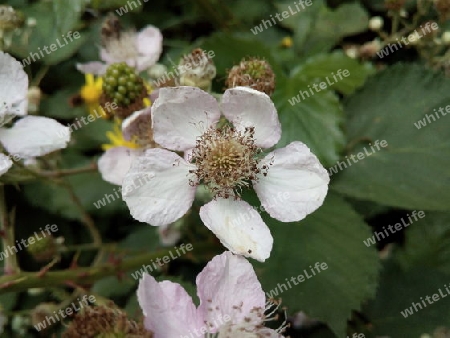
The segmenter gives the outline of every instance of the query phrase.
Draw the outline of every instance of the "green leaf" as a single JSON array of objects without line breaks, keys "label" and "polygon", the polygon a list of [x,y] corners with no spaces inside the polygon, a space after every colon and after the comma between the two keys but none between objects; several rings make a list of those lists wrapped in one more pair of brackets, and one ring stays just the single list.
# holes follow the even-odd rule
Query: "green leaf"
[{"label": "green leaf", "polygon": [[38,24],[31,28],[31,32],[23,30],[21,37],[17,38],[11,48],[11,51],[24,59],[22,60],[23,64],[30,64],[36,62],[42,62],[48,65],[54,65],[62,61],[67,59],[77,51],[86,40],[86,36],[81,32],[73,30],[74,26],[70,29],[71,33],[68,31],[60,32],[55,26],[56,17],[48,13],[53,13],[53,8],[51,3],[46,3],[40,2],[22,9],[27,17],[31,17],[35,19]]},{"label": "green leaf", "polygon": [[[294,32],[294,46],[297,52],[302,56],[308,56],[322,52],[328,51],[345,37],[351,35],[359,33],[367,30],[369,17],[366,10],[358,3],[347,3],[340,6],[336,9],[330,9],[324,0],[313,0],[312,5],[281,21],[280,24],[292,29]],[[290,12],[289,7],[296,9],[292,2],[277,5],[279,11],[286,11]]]},{"label": "green leaf", "polygon": [[[381,277],[379,290],[374,302],[371,302],[368,306],[368,313],[374,332],[377,336],[404,337],[419,337],[426,333],[432,334],[435,329],[439,326],[450,326],[450,309],[447,299],[440,299],[434,304],[429,304],[421,310],[416,306],[419,310],[406,318],[401,313],[412,306],[412,303],[421,303],[421,297],[432,296],[440,291],[447,294],[444,286],[449,280],[449,275],[432,269],[421,267],[417,267],[408,271],[403,271],[397,264],[389,264],[385,267]],[[426,283],[423,281],[426,277]]]},{"label": "green leaf", "polygon": [[83,11],[85,7],[89,0],[73,0],[69,1],[63,0],[55,0],[52,2],[53,8],[53,13],[58,33],[62,35],[74,29],[77,25]]},{"label": "green leaf", "polygon": [[121,279],[115,276],[110,276],[101,279],[94,283],[91,290],[95,294],[110,299],[114,297],[118,297],[126,295],[136,287],[137,283],[134,279],[126,277]]},{"label": "green leaf", "polygon": [[148,252],[155,250],[160,246],[159,236],[158,236],[156,227],[150,226],[147,224],[143,225],[141,224],[137,229],[129,234],[120,244],[120,248],[134,250],[132,251],[140,250],[144,250]]},{"label": "green leaf", "polygon": [[[355,155],[359,152],[367,151],[370,155],[342,170],[336,177],[333,188],[341,193],[357,198],[372,201],[382,205],[423,210],[448,210],[450,199],[450,156],[450,118],[443,116],[421,128],[416,127],[418,121],[423,120],[426,114],[434,114],[434,109],[447,106],[450,89],[450,80],[418,65],[397,65],[379,74],[365,85],[363,89],[348,100],[345,108],[348,118],[346,128],[351,145],[357,145],[349,152]],[[388,147],[370,148],[376,140],[386,140]]]},{"label": "green leaf", "polygon": [[366,10],[358,3],[353,3],[349,4],[344,4],[336,9],[330,9],[324,5],[314,21],[314,25],[300,51],[303,55],[310,55],[330,50],[334,46],[343,38],[347,36],[365,31],[368,26],[368,22],[369,18]]},{"label": "green leaf", "polygon": [[87,115],[86,108],[83,106],[74,107],[70,107],[69,102],[70,99],[79,92],[79,88],[73,88],[73,87],[57,91],[52,95],[43,99],[41,103],[40,110],[45,116],[54,118],[63,119],[70,119]]},{"label": "green leaf", "polygon": [[[3,312],[8,311],[12,311],[12,310],[16,305],[18,298],[18,293],[8,292],[10,293],[5,293],[0,296],[0,310]],[[3,261],[2,264],[3,266]]]},{"label": "green leaf", "polygon": [[[322,54],[309,58],[292,72],[292,76],[300,78],[311,83],[320,81],[324,81],[327,85],[331,83],[330,87],[346,95],[350,94],[359,87],[363,85],[369,75],[374,74],[374,67],[369,63],[362,64],[355,60],[346,56],[343,52],[337,51],[330,54]],[[348,77],[341,73],[345,71],[348,71]]]},{"label": "green leaf", "polygon": [[295,96],[300,95],[298,91],[308,91],[308,87],[309,83],[301,79],[295,78],[290,78],[284,83],[278,86],[272,98],[278,110],[280,121],[282,125],[282,135],[277,147],[282,147],[291,142],[297,140],[301,141],[310,147],[312,151],[320,160],[325,165],[330,165],[335,163],[339,157],[338,153],[342,150],[345,143],[345,138],[340,127],[343,121],[342,108],[336,95],[328,89],[311,95],[304,100],[300,97],[301,102],[296,104],[292,101]]},{"label": "green leaf", "polygon": [[[319,12],[326,6],[323,0],[312,0],[312,6],[309,6],[295,14],[288,17],[280,22],[280,25],[287,27],[293,30],[294,34],[293,39],[296,50],[300,50],[312,32],[313,27],[314,29],[315,21]],[[292,2],[287,3],[282,3],[276,4],[277,9],[281,12],[286,11],[291,12],[291,9],[296,12],[296,9]]]},{"label": "green leaf", "polygon": [[[261,282],[266,293],[272,292],[272,296],[276,298],[281,297],[288,310],[292,314],[300,310],[327,323],[338,337],[343,337],[347,326],[346,322],[349,318],[352,310],[358,310],[362,302],[374,295],[379,267],[377,252],[372,248],[367,248],[362,241],[371,235],[369,228],[347,203],[337,196],[330,194],[322,207],[299,223],[289,224],[283,224],[269,218],[264,220],[269,224],[274,237],[274,247],[270,258],[263,264],[255,262],[255,267],[259,273]],[[310,267],[314,267],[317,262],[325,264],[329,267],[313,276]],[[295,286],[291,280],[291,289],[287,283],[291,278],[303,275],[305,280]],[[274,290],[278,291],[287,289],[289,290],[274,295]],[[308,273],[311,279],[306,276],[304,270]]]},{"label": "green leaf", "polygon": [[[125,204],[122,200],[119,188],[103,181],[99,173],[87,173],[70,176],[67,180],[72,186],[75,193],[79,198],[84,209],[89,212],[95,211],[97,215],[112,213],[126,208]],[[25,185],[23,189],[25,195],[32,205],[45,209],[52,213],[59,214],[70,219],[81,219],[82,216],[70,196],[67,190],[60,186],[46,182],[36,182]]]},{"label": "green leaf", "polygon": [[427,266],[434,269],[439,270],[450,275],[450,214],[444,213],[428,213],[422,212],[426,215],[417,221],[411,216],[411,220],[413,220],[406,233],[405,247],[397,253],[396,258],[405,270],[415,266]]}]

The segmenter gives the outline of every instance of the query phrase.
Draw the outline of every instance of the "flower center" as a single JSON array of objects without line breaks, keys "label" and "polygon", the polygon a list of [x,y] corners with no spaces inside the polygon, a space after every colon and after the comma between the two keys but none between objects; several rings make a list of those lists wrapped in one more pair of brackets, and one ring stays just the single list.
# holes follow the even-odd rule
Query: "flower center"
[{"label": "flower center", "polygon": [[195,164],[197,169],[190,171],[196,175],[197,181],[190,181],[191,185],[205,184],[216,196],[225,198],[232,197],[238,198],[242,187],[248,187],[250,182],[257,180],[257,176],[261,171],[258,166],[259,162],[257,155],[262,151],[254,143],[254,127],[247,127],[244,132],[239,132],[231,127],[225,127],[221,129],[212,128],[207,131],[199,138],[191,156],[191,162]]}]

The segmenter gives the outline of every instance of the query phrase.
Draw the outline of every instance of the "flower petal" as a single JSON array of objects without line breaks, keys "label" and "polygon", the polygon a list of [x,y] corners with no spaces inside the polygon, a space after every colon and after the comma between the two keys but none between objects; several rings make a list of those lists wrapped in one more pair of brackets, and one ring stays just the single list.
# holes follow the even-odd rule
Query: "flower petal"
[{"label": "flower petal", "polygon": [[218,198],[200,208],[200,216],[203,222],[218,238],[225,247],[234,253],[255,259],[259,261],[264,262],[270,255],[272,249],[273,241],[270,231],[257,211],[250,206],[247,202],[240,200]]},{"label": "flower petal", "polygon": [[175,245],[180,239],[182,235],[179,227],[177,222],[174,223],[158,227],[157,228],[159,236],[160,242],[163,246],[175,246]]},{"label": "flower petal", "polygon": [[10,128],[0,128],[0,141],[9,153],[23,157],[31,157],[42,156],[58,149],[65,148],[70,139],[70,129],[64,126],[55,120],[50,118],[39,116],[26,116],[18,121]]},{"label": "flower petal", "polygon": [[123,180],[125,176],[129,170],[132,162],[142,151],[138,149],[132,149],[125,147],[113,147],[104,152],[104,154],[99,158],[98,163],[98,168],[101,175],[104,180],[113,184],[118,185],[122,185]]},{"label": "flower petal", "polygon": [[11,115],[27,115],[27,105],[28,77],[22,66],[18,61],[8,54],[0,51],[0,124],[1,126],[6,114]]},{"label": "flower petal", "polygon": [[234,255],[227,251],[220,255],[216,256],[211,260],[197,277],[196,281],[197,287],[197,292],[200,299],[200,304],[198,310],[201,317],[212,326],[216,328],[240,323],[250,316],[253,309],[265,309],[265,295],[259,282],[252,265],[243,257]]},{"label": "flower petal", "polygon": [[270,148],[278,142],[281,136],[281,125],[279,121],[276,109],[269,96],[259,91],[246,87],[237,87],[226,90],[222,98],[221,105],[221,109],[225,117],[232,122],[237,130],[242,131],[247,127],[255,127],[255,144],[260,147],[265,148]]},{"label": "flower petal", "polygon": [[150,275],[145,273],[138,286],[137,295],[139,304],[143,311],[145,318],[144,322],[145,328],[153,332],[155,338],[179,337],[188,336],[201,328],[202,323],[192,299],[180,285],[169,281],[158,282]]},{"label": "flower petal", "polygon": [[140,55],[138,59],[138,63],[137,67],[138,71],[142,71],[155,64],[159,59],[162,52],[163,47],[162,43],[163,37],[159,29],[151,25],[149,25],[137,34],[137,48]]},{"label": "flower petal", "polygon": [[128,141],[132,141],[134,136],[136,140],[139,144],[151,145],[153,143],[153,133],[151,123],[151,106],[144,109],[135,112],[124,120],[122,123],[122,132],[124,139]]},{"label": "flower petal", "polygon": [[154,226],[161,226],[169,224],[175,221],[184,215],[188,210],[192,204],[195,194],[195,187],[189,185],[189,170],[196,168],[174,153],[163,149],[153,148],[155,149],[148,149],[143,155],[139,156],[134,160],[128,173],[123,180],[122,195],[130,210],[132,216],[136,219],[142,222],[146,222]]},{"label": "flower petal", "polygon": [[152,106],[152,115],[154,138],[157,143],[166,148],[178,151],[184,151],[194,147],[196,143],[196,138],[200,136],[209,128],[217,123],[220,117],[220,113],[217,101],[214,97],[199,88],[193,87],[172,87],[159,89],[159,96]]},{"label": "flower petal", "polygon": [[10,169],[13,164],[12,160],[7,156],[1,153],[0,154],[0,176],[4,174]]},{"label": "flower petal", "polygon": [[82,64],[77,64],[76,67],[81,73],[86,74],[102,75],[106,73],[107,66],[105,63],[97,61],[93,61],[95,62],[90,62]]},{"label": "flower petal", "polygon": [[301,142],[296,141],[291,143],[284,148],[278,149],[268,154],[261,163],[273,163],[269,167],[267,176],[260,175],[259,180],[253,184],[255,190],[263,206],[272,217],[283,222],[291,222],[298,221],[302,219],[322,205],[328,190],[329,176],[315,155],[311,153],[309,148]]}]

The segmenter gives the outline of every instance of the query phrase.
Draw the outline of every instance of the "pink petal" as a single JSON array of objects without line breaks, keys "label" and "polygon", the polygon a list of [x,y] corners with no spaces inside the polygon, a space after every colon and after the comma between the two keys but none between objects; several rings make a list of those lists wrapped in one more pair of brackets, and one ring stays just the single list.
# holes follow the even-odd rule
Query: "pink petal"
[{"label": "pink petal", "polygon": [[154,138],[157,143],[166,148],[177,151],[185,151],[195,146],[197,137],[201,136],[206,130],[217,123],[220,117],[220,113],[217,101],[209,94],[196,87],[172,87],[159,89],[159,96],[152,106],[152,118]]},{"label": "pink petal", "polygon": [[226,90],[222,98],[221,105],[222,112],[227,119],[232,122],[237,130],[242,131],[247,127],[255,127],[255,133],[256,145],[263,148],[270,148],[278,142],[281,136],[281,125],[279,121],[276,109],[269,96],[259,91],[246,87],[237,87]]},{"label": "pink petal", "polygon": [[260,175],[259,180],[253,184],[255,190],[263,206],[272,217],[284,222],[291,222],[298,221],[302,219],[322,205],[328,190],[329,176],[327,172],[320,163],[316,156],[312,154],[307,146],[300,142],[296,141],[291,143],[284,148],[278,149],[270,153],[264,158],[263,162],[266,163],[274,162],[269,167],[267,176]]},{"label": "pink petal", "polygon": [[200,216],[203,222],[218,238],[225,247],[234,253],[255,259],[259,261],[264,262],[270,255],[272,249],[273,241],[270,231],[257,211],[252,208],[247,202],[240,200],[218,198],[200,208]]},{"label": "pink petal", "polygon": [[99,158],[98,163],[98,168],[101,175],[104,180],[113,184],[118,185],[122,185],[123,180],[126,174],[130,168],[132,162],[141,152],[141,150],[132,149],[125,147],[116,147],[109,149]]},{"label": "pink petal", "polygon": [[139,72],[146,69],[158,61],[162,52],[163,47],[162,43],[163,37],[159,29],[151,25],[149,25],[137,34],[137,46],[138,50],[141,55],[138,59],[138,63],[137,68]]},{"label": "pink petal", "polygon": [[192,299],[180,285],[169,281],[164,281],[159,283],[151,276],[145,273],[143,277],[140,281],[137,293],[139,304],[143,311],[145,318],[144,324],[146,329],[154,332],[154,338],[181,337],[186,336],[190,337],[190,335],[201,328],[202,323]]},{"label": "pink petal", "polygon": [[199,315],[213,327],[217,328],[226,324],[240,323],[245,320],[253,309],[257,308],[264,309],[265,305],[265,295],[252,266],[245,258],[233,254],[227,251],[220,255],[216,256],[211,260],[197,277],[196,281],[197,287],[197,292],[200,299]]},{"label": "pink petal", "polygon": [[189,184],[189,170],[196,168],[187,163],[183,158],[172,152],[163,149],[155,148],[146,150],[144,154],[136,158],[133,162],[129,171],[123,180],[122,195],[130,210],[131,215],[137,220],[148,223],[154,226],[160,226],[169,224],[175,221],[184,215],[191,206],[195,195],[195,188]]}]

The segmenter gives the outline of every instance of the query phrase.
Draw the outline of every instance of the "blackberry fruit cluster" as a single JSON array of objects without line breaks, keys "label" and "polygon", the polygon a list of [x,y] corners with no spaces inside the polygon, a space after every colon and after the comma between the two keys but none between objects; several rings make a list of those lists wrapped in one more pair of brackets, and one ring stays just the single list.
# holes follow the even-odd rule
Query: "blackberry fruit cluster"
[{"label": "blackberry fruit cluster", "polygon": [[142,80],[135,72],[134,68],[130,67],[125,62],[113,64],[109,66],[106,72],[103,83],[103,91],[107,97],[119,106],[126,107],[133,103],[136,99],[140,97],[145,87]]}]

